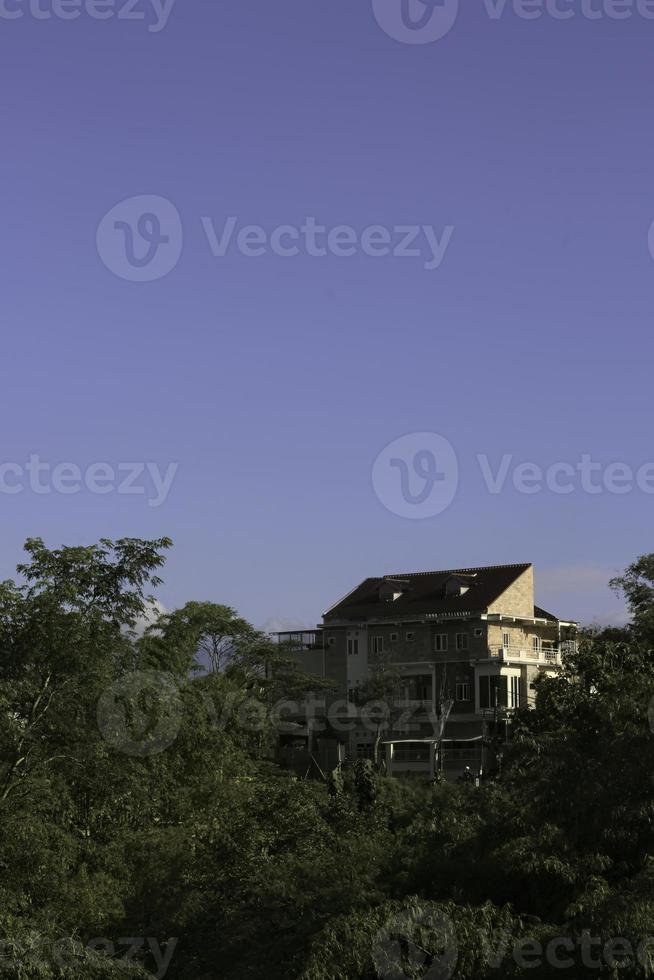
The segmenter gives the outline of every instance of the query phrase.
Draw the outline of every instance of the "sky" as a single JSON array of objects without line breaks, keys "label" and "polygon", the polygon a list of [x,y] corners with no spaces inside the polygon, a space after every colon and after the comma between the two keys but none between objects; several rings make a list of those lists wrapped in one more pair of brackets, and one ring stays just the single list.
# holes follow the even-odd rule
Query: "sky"
[{"label": "sky", "polygon": [[0,396],[5,421],[0,456],[0,577],[12,576],[26,538],[39,535],[52,547],[126,536],[174,539],[158,597],[168,610],[192,599],[226,602],[263,629],[313,625],[333,602],[368,575],[527,561],[536,565],[537,600],[565,619],[617,621],[624,613],[607,580],[653,546],[654,444],[651,425],[654,279],[652,89],[654,62],[654,3],[605,0],[548,0],[548,4],[403,0],[167,0],[0,0],[2,350]]}]

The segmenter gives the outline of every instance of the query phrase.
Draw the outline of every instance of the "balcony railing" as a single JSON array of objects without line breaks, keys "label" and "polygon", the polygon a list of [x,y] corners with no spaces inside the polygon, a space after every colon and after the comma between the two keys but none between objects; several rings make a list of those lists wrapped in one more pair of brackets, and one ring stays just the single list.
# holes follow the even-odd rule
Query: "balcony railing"
[{"label": "balcony railing", "polygon": [[422,698],[420,699],[416,698],[398,697],[393,700],[393,706],[397,708],[424,708],[432,706],[432,700],[431,695],[427,698]]},{"label": "balcony railing", "polygon": [[497,646],[489,648],[489,654],[491,658],[503,660],[521,660],[535,662],[545,662],[552,665],[556,665],[560,663],[560,653],[556,648],[544,646],[538,649],[528,646],[522,647],[515,645],[508,646]]},{"label": "balcony railing", "polygon": [[282,647],[290,651],[316,650],[324,648],[324,639],[322,631],[300,630],[295,631],[286,631],[273,634],[276,638],[277,643]]}]

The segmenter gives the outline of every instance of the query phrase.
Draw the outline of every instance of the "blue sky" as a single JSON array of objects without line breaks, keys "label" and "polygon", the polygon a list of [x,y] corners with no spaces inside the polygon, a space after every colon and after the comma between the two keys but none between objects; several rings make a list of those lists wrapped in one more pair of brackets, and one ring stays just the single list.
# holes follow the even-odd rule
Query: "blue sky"
[{"label": "blue sky", "polygon": [[[2,154],[0,166],[3,355],[0,390],[5,420],[2,458],[0,503],[0,574],[11,576],[25,537],[40,535],[52,546],[129,535],[175,539],[160,597],[169,609],[191,598],[228,602],[258,625],[309,624],[367,574],[529,560],[536,564],[539,600],[564,617],[609,620],[621,612],[605,581],[639,554],[652,550],[653,495],[637,486],[636,472],[654,459],[650,391],[654,270],[647,234],[654,219],[652,109],[654,24],[633,8],[629,19],[585,16],[579,1],[570,20],[522,18],[509,6],[494,20],[483,3],[462,5],[452,30],[435,43],[404,44],[377,22],[397,14],[398,0],[357,1],[178,0],[160,31],[150,0],[139,0],[143,20],[119,19],[120,0],[99,21],[82,5],[76,20],[35,16],[53,0],[6,0],[0,11]],[[389,444],[416,433],[437,433],[453,448],[458,476],[449,506],[430,517],[397,514],[397,489],[375,490],[372,465]],[[108,215],[120,202],[138,200],[116,213],[137,237],[138,201],[163,198],[173,208],[145,232],[167,236],[172,268],[150,282],[119,274],[127,236]],[[438,268],[426,269],[430,254],[421,236],[418,256],[365,254],[361,238],[374,225],[397,247],[400,226],[451,232]],[[309,217],[329,230],[346,225],[357,236],[352,254],[309,255],[300,230]],[[251,257],[233,240],[223,256],[212,254],[205,228],[221,230],[228,219],[265,231],[263,254]],[[576,467],[585,454],[599,464],[600,493],[588,493],[576,476],[565,494],[548,489],[547,473],[554,464]],[[43,492],[36,492],[23,467],[35,456],[52,468],[68,462],[82,475],[80,492],[61,493],[44,471]],[[175,467],[171,490],[159,502],[137,466]],[[268,237],[283,225],[297,231],[299,254],[277,255]],[[632,469],[629,493],[605,489],[605,469],[620,462]],[[478,456],[494,471],[510,456],[506,480],[499,493],[488,492]],[[541,467],[541,489],[527,493],[513,471],[526,462]],[[104,464],[104,493],[89,491],[87,476],[94,464]],[[415,444],[408,440],[407,471],[418,481]],[[131,464],[133,485],[144,493],[118,492]]]}]

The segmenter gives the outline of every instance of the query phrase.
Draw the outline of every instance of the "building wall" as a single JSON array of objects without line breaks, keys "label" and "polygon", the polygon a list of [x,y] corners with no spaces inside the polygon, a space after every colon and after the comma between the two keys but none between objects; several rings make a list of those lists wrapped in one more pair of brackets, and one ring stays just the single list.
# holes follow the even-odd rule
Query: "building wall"
[{"label": "building wall", "polygon": [[[440,623],[389,625],[370,626],[368,631],[369,641],[369,663],[374,665],[374,639],[382,636],[384,655],[392,658],[393,662],[401,664],[460,661],[468,662],[470,658],[480,658],[488,656],[488,624],[480,619],[467,620],[457,619]],[[435,647],[435,638],[437,634],[447,636],[447,649],[438,652]],[[467,648],[457,649],[456,634],[467,634]],[[413,640],[407,639],[407,633],[413,633]],[[391,639],[395,634],[398,639]]]},{"label": "building wall", "polygon": [[488,613],[501,613],[505,615],[526,618],[533,618],[534,612],[534,578],[533,567],[531,564],[518,578],[488,609]]},{"label": "building wall", "polygon": [[[347,670],[347,691],[355,689],[365,683],[370,674],[369,663],[369,646],[368,629],[356,627],[345,631]],[[347,644],[351,640],[351,646]]]},{"label": "building wall", "polygon": [[[333,681],[344,693],[347,689],[347,655],[346,636],[344,630],[332,630],[325,638],[325,677]],[[333,638],[333,643],[329,643],[329,638]]]}]

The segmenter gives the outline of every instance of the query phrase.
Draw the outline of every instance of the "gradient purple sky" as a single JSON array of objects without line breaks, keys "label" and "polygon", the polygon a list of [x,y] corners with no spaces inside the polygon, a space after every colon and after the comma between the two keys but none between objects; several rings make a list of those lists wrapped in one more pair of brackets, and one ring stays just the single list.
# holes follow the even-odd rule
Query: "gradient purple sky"
[{"label": "gradient purple sky", "polygon": [[[130,495],[1,494],[1,577],[12,575],[26,537],[40,535],[52,546],[127,535],[174,538],[160,597],[169,609],[191,598],[227,602],[260,626],[309,624],[363,577],[388,572],[522,561],[535,562],[539,601],[563,617],[611,619],[621,607],[604,583],[637,555],[653,550],[651,494],[488,494],[479,475],[475,454],[548,464],[590,454],[602,463],[653,461],[652,388],[654,269],[647,233],[654,216],[652,108],[654,20],[521,20],[509,11],[497,22],[466,0],[453,31],[435,44],[402,45],[380,30],[368,1],[178,0],[165,30],[151,34],[142,22],[0,19],[2,158],[2,462],[23,462],[33,453],[50,462],[176,461],[180,469],[169,498],[157,509]],[[211,257],[199,218],[207,215],[221,224],[231,214],[245,224],[301,224],[308,214],[328,225],[452,224],[456,229],[442,267],[428,273],[419,261],[366,257]],[[436,431],[451,440],[460,461],[460,489],[448,510],[431,520],[406,520],[385,510],[371,487],[371,465],[388,442],[414,431]],[[118,201],[141,194],[163,195],[177,206],[184,224],[184,254],[169,276],[153,283],[126,283],[102,265],[94,243],[98,222]]]}]

